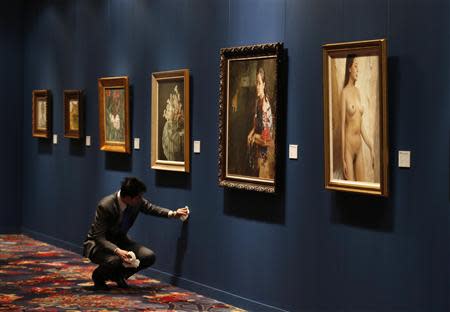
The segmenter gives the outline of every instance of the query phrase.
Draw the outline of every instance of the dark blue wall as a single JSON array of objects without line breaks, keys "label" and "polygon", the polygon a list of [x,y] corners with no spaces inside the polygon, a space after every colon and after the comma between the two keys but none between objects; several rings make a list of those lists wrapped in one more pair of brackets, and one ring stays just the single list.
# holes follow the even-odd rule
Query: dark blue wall
[{"label": "dark blue wall", "polygon": [[[9,232],[16,232],[20,229],[21,217],[21,208],[20,199],[22,195],[20,191],[20,151],[21,145],[20,141],[22,137],[21,133],[23,106],[23,24],[22,16],[23,10],[23,1],[11,1],[10,5],[3,7],[0,11],[0,66],[1,70],[0,81],[0,97],[2,112],[0,115],[0,132],[2,136],[2,154],[0,162],[0,170],[2,178],[0,180],[0,198],[2,198],[2,207],[0,210],[0,232],[4,233]],[[32,106],[30,101],[26,111],[29,112],[28,108]]]},{"label": "dark blue wall", "polygon": [[[156,251],[158,261],[148,273],[211,296],[256,310],[282,309],[296,311],[449,311],[449,229],[450,75],[450,3],[446,0],[186,0],[133,1],[129,0],[61,1],[26,1],[24,13],[24,77],[23,100],[22,128],[22,190],[23,230],[78,251],[93,216],[97,200],[117,188],[122,177],[135,174],[148,184],[148,198],[161,205],[172,208],[188,204],[193,212],[189,224],[142,216],[131,231],[133,236]],[[374,38],[387,38],[389,58],[390,196],[386,199],[324,190],[321,44]],[[217,130],[220,47],[283,41],[288,55],[286,105],[286,144],[299,144],[299,160],[285,160],[283,192],[277,196],[224,189],[217,187]],[[202,141],[202,154],[192,154],[192,171],[187,175],[150,170],[150,78],[151,72],[189,67],[191,74],[192,139]],[[127,156],[103,153],[98,148],[97,77],[129,75],[132,93],[132,136],[141,138],[142,149]],[[94,138],[92,147],[63,138],[63,115],[62,94],[64,89],[84,89],[86,97],[86,133]],[[58,145],[31,137],[30,103],[32,89],[51,89],[54,102],[54,132],[60,136]],[[413,168],[402,170],[396,167],[398,150],[411,150]],[[2,207],[2,217],[9,207]]]}]

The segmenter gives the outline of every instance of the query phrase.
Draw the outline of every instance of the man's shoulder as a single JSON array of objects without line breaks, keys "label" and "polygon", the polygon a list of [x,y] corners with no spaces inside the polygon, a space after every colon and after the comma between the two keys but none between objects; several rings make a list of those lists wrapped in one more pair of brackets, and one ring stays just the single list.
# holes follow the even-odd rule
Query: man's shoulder
[{"label": "man's shoulder", "polygon": [[109,207],[113,206],[115,203],[116,193],[112,193],[112,194],[106,196],[99,201],[98,205],[106,208]]}]

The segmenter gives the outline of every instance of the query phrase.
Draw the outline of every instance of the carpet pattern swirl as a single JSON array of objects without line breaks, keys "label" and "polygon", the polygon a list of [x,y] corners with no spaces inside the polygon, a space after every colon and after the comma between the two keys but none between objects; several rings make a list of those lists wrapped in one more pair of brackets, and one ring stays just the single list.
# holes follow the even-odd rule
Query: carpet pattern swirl
[{"label": "carpet pattern swirl", "polygon": [[33,239],[24,235],[6,234],[0,236],[0,311],[168,311],[200,311],[223,312],[241,312],[242,310],[227,304],[161,282],[138,274],[132,277],[127,281],[131,288],[123,289],[117,287],[111,282],[109,291],[94,291],[91,275],[96,266],[75,253]]}]

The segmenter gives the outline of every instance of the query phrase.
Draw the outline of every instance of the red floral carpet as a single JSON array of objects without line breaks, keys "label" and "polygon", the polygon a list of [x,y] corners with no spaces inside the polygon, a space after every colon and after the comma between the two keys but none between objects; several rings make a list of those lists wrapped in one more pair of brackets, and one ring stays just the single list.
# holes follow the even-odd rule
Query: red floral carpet
[{"label": "red floral carpet", "polygon": [[121,289],[111,285],[111,291],[92,291],[92,285],[91,274],[96,266],[92,264],[86,259],[76,254],[30,238],[24,235],[0,235],[0,311],[151,311],[210,311],[214,312],[231,311],[243,311],[237,308],[161,282],[141,275],[135,275],[129,279],[130,289]]}]

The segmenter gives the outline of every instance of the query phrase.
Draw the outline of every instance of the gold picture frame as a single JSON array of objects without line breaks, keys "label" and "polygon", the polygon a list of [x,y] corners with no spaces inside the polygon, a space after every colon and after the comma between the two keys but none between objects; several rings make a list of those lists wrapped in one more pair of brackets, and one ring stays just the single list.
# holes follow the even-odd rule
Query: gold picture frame
[{"label": "gold picture frame", "polygon": [[387,44],[385,39],[372,40],[329,44],[323,45],[323,88],[325,185],[326,189],[384,196],[388,197],[388,122],[387,99]]},{"label": "gold picture frame", "polygon": [[279,148],[278,144],[280,115],[282,102],[282,95],[283,47],[282,43],[264,44],[220,49],[220,56],[219,127],[218,176],[220,186],[224,187],[271,193],[276,192],[278,175],[277,173]]},{"label": "gold picture frame", "polygon": [[75,139],[79,139],[83,136],[84,124],[84,110],[82,98],[82,92],[79,90],[63,90],[64,106],[64,137],[69,138]]},{"label": "gold picture frame", "polygon": [[52,130],[52,121],[51,123],[52,109],[50,91],[45,89],[46,90],[32,90],[32,136],[40,138],[50,138]]},{"label": "gold picture frame", "polygon": [[100,149],[104,151],[123,153],[130,153],[130,133],[129,100],[129,83],[127,75],[126,76],[114,77],[98,78],[99,107],[99,119],[100,141]]},{"label": "gold picture frame", "polygon": [[151,169],[184,172],[190,172],[190,151],[189,147],[190,139],[189,74],[189,69],[181,69],[179,70],[165,71],[152,73],[151,80],[152,95],[151,106]]}]

